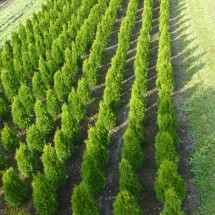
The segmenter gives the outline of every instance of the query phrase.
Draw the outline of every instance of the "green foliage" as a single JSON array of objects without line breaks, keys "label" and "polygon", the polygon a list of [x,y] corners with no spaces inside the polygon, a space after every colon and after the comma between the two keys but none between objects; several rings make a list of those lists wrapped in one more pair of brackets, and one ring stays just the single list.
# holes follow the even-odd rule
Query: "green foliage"
[{"label": "green foliage", "polygon": [[13,121],[16,126],[21,129],[25,129],[30,126],[31,121],[31,117],[27,114],[27,112],[25,108],[21,102],[19,97],[15,97],[13,102],[12,105],[12,113]]},{"label": "green foliage", "polygon": [[13,71],[5,70],[5,69],[1,71],[1,78],[2,84],[4,91],[4,93],[7,99],[11,102],[12,102],[17,93],[18,89],[18,84],[16,78],[13,73]]},{"label": "green foliage", "polygon": [[78,93],[76,92],[74,88],[72,88],[72,90],[68,97],[69,109],[73,116],[74,117],[78,120],[85,119],[86,117],[86,111],[85,102],[84,104],[82,98],[80,98]]},{"label": "green foliage", "polygon": [[63,75],[61,71],[60,70],[56,72],[54,76],[54,89],[58,99],[61,101],[67,100],[66,99],[69,93],[70,88],[69,90],[69,88],[64,81]]},{"label": "green foliage", "polygon": [[33,114],[33,108],[35,100],[30,89],[27,85],[23,84],[22,84],[19,89],[18,96],[19,100],[22,104],[25,109],[27,114],[29,115]]},{"label": "green foliage", "polygon": [[81,172],[83,180],[87,185],[91,191],[94,196],[96,196],[103,192],[105,187],[105,178],[101,171],[98,168],[95,160],[92,156],[86,155],[83,160],[81,168]]},{"label": "green foliage", "polygon": [[43,133],[41,132],[40,131],[35,124],[33,124],[27,129],[26,140],[27,144],[30,151],[34,153],[41,152],[42,152],[45,142]]},{"label": "green foliage", "polygon": [[81,136],[81,132],[80,127],[77,121],[68,110],[68,107],[65,103],[62,107],[61,124],[61,130],[63,134],[67,140],[72,142],[73,145],[79,143],[80,141]]},{"label": "green foliage", "polygon": [[49,144],[44,146],[43,153],[41,158],[44,168],[45,177],[47,180],[50,186],[55,190],[64,185],[66,181],[66,174],[64,166],[61,164],[57,157],[57,155],[54,148]]},{"label": "green foliage", "polygon": [[47,62],[42,58],[44,57],[40,56],[39,63],[39,70],[41,74],[42,80],[47,88],[49,86],[51,85],[53,81],[52,82],[52,77],[51,75],[53,74],[51,74],[47,65]]},{"label": "green foliage", "polygon": [[48,215],[46,214],[52,215],[56,214],[58,206],[57,199],[57,197],[54,190],[50,187],[48,182],[46,181],[45,177],[40,174],[42,173],[39,173],[33,177],[32,187],[33,189],[33,202],[36,209],[39,214],[44,215]]},{"label": "green foliage", "polygon": [[14,206],[19,206],[24,203],[24,202],[27,198],[28,194],[28,190],[26,186],[23,181],[19,178],[18,174],[16,173],[12,167],[11,167],[4,173],[2,178],[4,194],[5,199],[8,204]]},{"label": "green foliage", "polygon": [[10,151],[14,152],[15,150],[19,145],[19,141],[14,130],[13,129],[9,127],[7,123],[6,124],[5,122],[4,127],[1,132],[1,141],[5,149]]},{"label": "green foliage", "polygon": [[94,201],[92,194],[91,194],[89,189],[85,183],[83,182],[80,184],[75,186],[72,196],[71,200],[72,204],[72,210],[74,215],[84,214],[85,215],[97,215],[99,214],[98,209],[98,207]]},{"label": "green foliage", "polygon": [[181,207],[182,203],[178,196],[176,195],[175,191],[171,188],[167,190],[165,194],[165,200],[164,209],[161,213],[161,215],[185,215],[185,213],[183,211]]},{"label": "green foliage", "polygon": [[20,146],[16,151],[15,159],[17,160],[17,165],[20,173],[27,178],[29,178],[33,176],[31,175],[35,172],[37,163],[36,164],[36,159],[24,143],[20,143]]},{"label": "green foliage", "polygon": [[40,99],[44,98],[45,96],[46,90],[45,90],[46,88],[44,83],[42,79],[41,73],[37,72],[35,72],[32,79],[32,87],[35,97],[39,98]]},{"label": "green foliage", "polygon": [[179,157],[177,151],[176,151],[172,136],[167,132],[165,132],[159,131],[156,136],[155,151],[155,157],[157,166],[159,167],[163,160],[167,159],[168,160],[173,162],[173,163],[177,164],[179,160]]},{"label": "green foliage", "polygon": [[155,189],[158,200],[163,203],[165,202],[165,194],[168,189],[172,187],[175,191],[180,200],[183,201],[183,200],[185,196],[185,185],[183,180],[179,174],[178,175],[177,165],[171,161],[165,160],[160,164],[160,168],[158,170],[158,175],[155,184]]},{"label": "green foliage", "polygon": [[141,191],[141,187],[140,182],[139,182],[137,177],[132,167],[126,159],[122,159],[119,165],[120,178],[119,183],[120,191],[124,191],[125,190],[130,191],[128,192],[134,195],[137,196],[139,195]]},{"label": "green foliage", "polygon": [[134,170],[136,170],[140,168],[142,164],[143,160],[143,152],[141,146],[141,142],[142,140],[140,135],[137,135],[133,128],[129,127],[128,127],[123,137],[124,141],[124,145],[122,151],[122,157],[126,159],[130,164]]},{"label": "green foliage", "polygon": [[141,209],[139,207],[137,201],[138,200],[127,191],[121,191],[116,197],[114,204],[113,214],[116,215],[142,215]]},{"label": "green foliage", "polygon": [[1,124],[3,120],[10,116],[10,111],[8,106],[5,100],[1,97],[0,100],[0,126],[1,128]]},{"label": "green foliage", "polygon": [[57,129],[55,133],[54,140],[54,144],[57,156],[60,161],[65,161],[72,157],[71,156],[73,151],[73,142],[68,140],[68,138],[64,138],[66,137],[62,134],[64,133],[58,129]]},{"label": "green foliage", "polygon": [[0,170],[3,170],[7,168],[8,166],[7,159],[4,153],[0,151]]},{"label": "green foliage", "polygon": [[2,58],[1,56],[2,62],[2,67],[7,70],[11,72],[12,74],[13,70],[13,48],[10,41],[9,40],[5,40],[3,47],[4,47],[2,54]]},{"label": "green foliage", "polygon": [[36,117],[36,125],[40,132],[45,136],[49,134],[54,130],[55,124],[55,123],[52,117],[48,112],[45,105],[39,100],[37,99],[35,104],[34,106],[34,110]]},{"label": "green foliage", "polygon": [[92,98],[91,91],[89,86],[87,82],[84,78],[83,78],[79,80],[78,83],[77,92],[78,96],[82,101],[85,104],[91,100]]},{"label": "green foliage", "polygon": [[54,117],[55,116],[60,113],[61,109],[61,107],[60,103],[55,94],[54,90],[50,89],[48,91],[47,89],[46,96],[46,104],[48,112]]}]

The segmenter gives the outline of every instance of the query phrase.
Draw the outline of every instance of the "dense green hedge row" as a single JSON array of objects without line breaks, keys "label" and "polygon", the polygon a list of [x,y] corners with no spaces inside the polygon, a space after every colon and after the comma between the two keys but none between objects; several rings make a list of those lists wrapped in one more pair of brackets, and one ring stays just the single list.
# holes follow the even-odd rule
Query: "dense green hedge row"
[{"label": "dense green hedge row", "polygon": [[178,165],[179,157],[177,152],[178,138],[176,131],[177,127],[176,113],[175,112],[171,95],[174,87],[173,79],[173,75],[171,61],[171,42],[169,29],[170,9],[170,0],[160,0],[160,11],[159,26],[160,36],[159,43],[158,58],[156,68],[158,77],[156,83],[159,91],[158,94],[158,115],[157,122],[159,130],[156,136],[155,150],[155,157],[158,170],[158,173],[155,184],[155,189],[157,197],[160,202],[164,203],[164,209],[161,215],[174,214],[180,215],[184,213],[181,208],[182,201],[184,200],[185,194],[185,185],[183,180],[178,172]]},{"label": "dense green hedge row", "polygon": [[[74,214],[98,214],[98,206],[95,204],[93,199],[103,192],[105,187],[105,177],[102,171],[108,160],[107,147],[109,142],[109,138],[108,134],[110,129],[114,126],[115,122],[115,117],[114,115],[116,108],[119,104],[119,99],[121,91],[122,82],[124,74],[124,70],[127,52],[129,48],[130,39],[131,35],[135,22],[138,3],[138,0],[131,0],[129,3],[126,15],[126,18],[122,22],[118,36],[118,47],[115,55],[112,60],[111,65],[107,73],[106,78],[106,87],[104,91],[103,99],[100,103],[98,117],[96,122],[95,127],[90,128],[88,132],[88,138],[86,141],[86,147],[81,168],[82,181],[79,185],[75,187],[72,197],[72,209]],[[90,204],[83,204],[87,202]]]},{"label": "dense green hedge row", "polygon": [[152,22],[153,0],[144,0],[144,10],[142,16],[142,27],[140,32],[140,36],[138,37],[137,50],[134,63],[135,79],[134,83],[132,87],[132,92],[130,102],[130,109],[128,119],[128,126],[123,137],[124,143],[122,151],[122,158],[119,167],[120,176],[119,181],[119,189],[120,191],[116,198],[114,205],[114,215],[135,215],[142,214],[137,202],[137,198],[141,191],[141,185],[139,181],[135,172],[137,170],[141,167],[143,159],[142,144],[144,139],[142,130],[145,119],[145,105],[144,94],[147,89],[146,82],[148,70],[149,61],[150,43],[150,35],[152,27]]}]

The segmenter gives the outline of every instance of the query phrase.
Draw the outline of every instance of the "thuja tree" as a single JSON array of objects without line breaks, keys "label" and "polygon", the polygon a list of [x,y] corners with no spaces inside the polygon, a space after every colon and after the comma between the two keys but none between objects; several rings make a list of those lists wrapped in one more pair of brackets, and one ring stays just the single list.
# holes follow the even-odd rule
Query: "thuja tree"
[{"label": "thuja tree", "polygon": [[116,197],[114,204],[114,210],[113,208],[114,215],[142,215],[142,213],[140,207],[138,206],[137,199],[127,191],[121,191]]},{"label": "thuja tree", "polygon": [[55,192],[49,185],[49,184],[44,176],[41,175],[41,173],[39,173],[33,177],[32,187],[33,191],[33,199],[34,205],[38,213],[42,215],[48,215],[46,214],[52,215],[56,214],[58,206],[56,193]]},{"label": "thuja tree", "polygon": [[24,107],[26,111],[26,113],[30,115],[33,114],[33,109],[35,101],[35,99],[30,89],[26,84],[22,84],[19,89],[18,96],[20,101]]},{"label": "thuja tree", "polygon": [[44,83],[42,79],[41,73],[37,72],[35,72],[33,77],[32,80],[32,87],[35,97],[36,97],[40,99],[41,99],[45,97],[46,90],[45,90],[46,88]]},{"label": "thuja tree", "polygon": [[39,100],[37,99],[35,104],[34,106],[34,110],[36,117],[36,125],[37,127],[43,135],[47,135],[51,133],[53,130],[55,126],[55,123],[52,116],[51,116],[47,110],[46,106]]},{"label": "thuja tree", "polygon": [[28,190],[26,186],[22,180],[20,179],[18,175],[12,167],[11,166],[4,174],[2,180],[3,184],[4,196],[7,203],[13,206],[20,206],[26,199],[28,195]]},{"label": "thuja tree", "polygon": [[11,72],[13,71],[13,48],[10,41],[8,40],[7,39],[4,43],[3,47],[4,47],[2,54],[2,58],[1,56],[2,62],[2,67],[6,69]]},{"label": "thuja tree", "polygon": [[26,141],[30,151],[34,153],[42,152],[45,142],[43,133],[41,132],[40,131],[36,125],[34,124],[33,124],[28,128],[26,136]]},{"label": "thuja tree", "polygon": [[60,113],[61,109],[61,105],[54,91],[55,90],[49,89],[46,94],[46,104],[48,112],[54,117],[55,116]]},{"label": "thuja tree", "polygon": [[5,122],[4,127],[1,132],[1,141],[5,149],[10,151],[14,152],[15,150],[19,145],[19,141],[14,130],[13,129],[9,127],[7,123],[6,124]]},{"label": "thuja tree", "polygon": [[164,209],[161,213],[161,215],[185,215],[185,214],[182,209],[181,207],[182,203],[180,199],[176,194],[174,190],[174,189],[171,188],[167,190],[165,194],[165,198]]},{"label": "thuja tree", "polygon": [[42,157],[41,158],[44,168],[45,177],[49,183],[51,187],[55,190],[59,187],[65,184],[66,180],[66,174],[64,166],[61,163],[58,159],[54,148],[49,145],[45,145],[43,151]]},{"label": "thuja tree", "polygon": [[60,161],[63,161],[68,160],[71,156],[73,150],[73,146],[72,141],[69,141],[68,138],[66,138],[61,130],[57,129],[55,133],[54,140],[54,144],[57,156]]},{"label": "thuja tree", "polygon": [[132,168],[132,167],[126,159],[122,159],[119,165],[120,178],[119,182],[119,186],[121,191],[126,190],[130,192],[132,194],[136,196],[138,196],[140,194],[141,190],[141,186],[139,181],[138,180],[137,176]]},{"label": "thuja tree", "polygon": [[101,171],[98,168],[95,161],[94,157],[87,155],[88,156],[84,156],[84,160],[83,160],[81,168],[81,172],[83,180],[89,187],[89,188],[95,197],[96,196],[102,192],[104,190],[105,186],[105,178]]},{"label": "thuja tree", "polygon": [[81,134],[80,127],[77,121],[68,110],[68,107],[65,103],[62,107],[61,123],[61,130],[66,138],[70,141],[71,141],[73,145],[78,143],[80,142]]},{"label": "thuja tree", "polygon": [[16,126],[21,129],[27,129],[25,128],[29,127],[30,123],[31,123],[31,119],[30,115],[28,115],[25,108],[21,102],[19,98],[20,97],[15,97],[15,98],[12,104],[12,113],[13,121]]},{"label": "thuja tree", "polygon": [[158,175],[156,180],[155,183],[155,189],[158,200],[163,203],[165,202],[165,194],[168,189],[172,187],[175,191],[180,200],[183,201],[183,200],[185,196],[185,185],[183,180],[179,174],[178,175],[177,165],[171,161],[165,160],[160,164],[160,167],[158,171]]},{"label": "thuja tree", "polygon": [[52,78],[48,67],[46,61],[42,58],[44,57],[40,56],[39,63],[39,68],[42,78],[43,82],[44,82],[46,87],[47,87],[52,84]]},{"label": "thuja tree", "polygon": [[73,214],[77,214],[92,215],[97,215],[99,214],[98,210],[98,206],[97,206],[89,189],[85,183],[83,181],[82,183],[76,186],[75,187],[72,196],[71,200],[72,204],[72,208]]},{"label": "thuja tree", "polygon": [[4,93],[7,99],[11,102],[12,102],[14,97],[16,96],[18,89],[18,83],[15,76],[14,77],[13,71],[5,70],[5,69],[1,71],[1,76],[2,84],[4,91]]},{"label": "thuja tree", "polygon": [[35,171],[36,169],[36,159],[24,143],[20,143],[20,146],[16,151],[15,159],[17,160],[17,164],[19,171],[24,177],[29,178],[30,178]]}]

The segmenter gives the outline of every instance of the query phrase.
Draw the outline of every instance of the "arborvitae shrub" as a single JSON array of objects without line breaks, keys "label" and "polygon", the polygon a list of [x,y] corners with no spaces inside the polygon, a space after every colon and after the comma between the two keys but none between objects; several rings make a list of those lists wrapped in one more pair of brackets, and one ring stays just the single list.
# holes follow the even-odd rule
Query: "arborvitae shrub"
[{"label": "arborvitae shrub", "polygon": [[33,177],[32,187],[33,189],[33,202],[36,209],[39,214],[44,215],[48,215],[46,214],[52,215],[56,214],[58,206],[56,193],[55,192],[49,185],[44,176],[41,175],[41,173],[39,173]]},{"label": "arborvitae shrub", "polygon": [[158,170],[158,175],[155,184],[155,189],[158,200],[163,203],[165,202],[165,194],[168,189],[172,187],[173,188],[180,199],[182,202],[185,196],[185,185],[183,180],[179,174],[178,175],[177,165],[171,161],[165,160],[160,164],[160,168]]},{"label": "arborvitae shrub", "polygon": [[165,160],[165,159],[173,162],[177,164],[179,160],[178,154],[175,148],[175,147],[172,136],[167,132],[165,132],[159,131],[156,136],[155,151],[155,157],[157,166],[159,167],[163,160]]},{"label": "arborvitae shrub", "polygon": [[85,103],[83,103],[83,101],[79,96],[77,92],[76,92],[74,88],[72,88],[72,90],[68,97],[69,109],[70,111],[77,120],[80,120],[85,118],[86,116],[86,110]]},{"label": "arborvitae shrub", "polygon": [[16,173],[12,167],[5,172],[2,179],[3,185],[4,196],[6,201],[9,205],[16,206],[20,206],[27,198],[28,194],[28,190],[26,186],[23,181],[19,178],[18,174]]},{"label": "arborvitae shrub", "polygon": [[74,215],[76,214],[91,215],[97,215],[99,214],[98,209],[98,207],[94,201],[92,194],[91,194],[89,189],[85,183],[83,182],[80,184],[75,186],[75,188],[74,188],[71,200],[72,204],[72,210]]},{"label": "arborvitae shrub", "polygon": [[2,66],[5,70],[6,69],[11,72],[13,71],[13,48],[10,41],[9,40],[5,40],[3,47],[4,47],[1,58],[2,60]]},{"label": "arborvitae shrub", "polygon": [[55,126],[55,122],[54,122],[53,118],[48,112],[45,105],[39,100],[37,98],[37,100],[34,106],[34,110],[36,117],[36,125],[38,129],[39,129],[42,134],[46,135],[50,134],[53,130]]},{"label": "arborvitae shrub", "polygon": [[32,87],[35,97],[39,98],[40,99],[44,98],[45,97],[46,89],[45,85],[42,79],[41,73],[37,72],[35,72],[32,80]]},{"label": "arborvitae shrub", "polygon": [[140,138],[133,129],[134,128],[128,127],[123,137],[124,141],[124,145],[122,151],[122,157],[126,159],[130,164],[133,168],[135,170],[139,169],[141,167],[143,160],[143,150],[142,152]]},{"label": "arborvitae shrub", "polygon": [[83,78],[79,80],[78,83],[77,93],[79,98],[81,99],[84,104],[85,104],[91,100],[92,98],[91,91],[87,81]]},{"label": "arborvitae shrub", "polygon": [[26,178],[30,178],[35,171],[36,169],[36,159],[24,143],[20,143],[20,146],[16,151],[15,159],[17,160],[17,165],[20,173],[26,177]]},{"label": "arborvitae shrub", "polygon": [[94,196],[96,196],[104,191],[105,185],[105,178],[101,171],[97,167],[95,159],[91,156],[84,156],[84,160],[83,160],[81,168],[81,172],[83,180],[89,187],[89,188]]},{"label": "arborvitae shrub", "polygon": [[46,103],[48,112],[54,117],[55,116],[60,113],[61,109],[61,107],[60,103],[55,94],[54,90],[50,89],[49,89],[46,94]]},{"label": "arborvitae shrub", "polygon": [[35,44],[36,43],[30,43],[28,47],[28,54],[30,61],[30,62],[32,66],[33,70],[37,68],[38,66],[38,59],[37,50]]},{"label": "arborvitae shrub", "polygon": [[12,115],[14,124],[20,129],[25,129],[30,126],[31,122],[31,118],[30,115],[28,115],[26,110],[22,103],[21,102],[19,98],[20,97],[15,97],[15,98],[12,104]]},{"label": "arborvitae shrub", "polygon": [[121,191],[116,197],[114,204],[114,208],[113,211],[114,215],[142,215],[141,209],[140,208],[137,202],[137,199],[127,191]]},{"label": "arborvitae shrub", "polygon": [[10,151],[14,152],[15,150],[19,145],[19,141],[14,130],[13,129],[9,127],[7,123],[6,124],[5,122],[4,127],[1,132],[1,141],[5,149]]},{"label": "arborvitae shrub", "polygon": [[54,144],[57,156],[60,161],[64,161],[68,160],[71,156],[72,155],[73,147],[72,141],[70,141],[65,137],[64,136],[62,132],[58,128],[55,133],[54,140]]},{"label": "arborvitae shrub", "polygon": [[70,141],[72,141],[72,144],[76,144],[80,142],[81,134],[80,127],[77,121],[68,110],[68,107],[65,103],[62,107],[61,124],[61,130],[64,136]]},{"label": "arborvitae shrub", "polygon": [[2,120],[5,119],[10,115],[10,111],[8,106],[3,98],[0,98],[0,128],[1,126]]},{"label": "arborvitae shrub", "polygon": [[46,88],[47,87],[52,84],[52,80],[53,78],[51,76],[49,69],[47,65],[47,62],[42,58],[44,57],[40,56],[39,63],[39,70],[41,74],[42,79],[45,84]]},{"label": "arborvitae shrub", "polygon": [[49,145],[45,145],[43,151],[42,157],[41,158],[44,168],[45,177],[50,185],[54,190],[57,190],[59,186],[60,187],[64,185],[66,181],[66,174],[64,166],[61,164],[57,157],[57,155],[54,148]]},{"label": "arborvitae shrub", "polygon": [[15,75],[14,76],[13,71],[5,70],[5,69],[1,71],[1,80],[4,91],[4,93],[7,99],[11,102],[12,102],[17,93],[18,89],[18,85]]},{"label": "arborvitae shrub", "polygon": [[19,89],[18,96],[18,97],[20,101],[24,107],[26,111],[26,113],[30,115],[31,114],[33,113],[33,109],[35,100],[30,89],[27,85],[23,84],[22,84]]},{"label": "arborvitae shrub", "polygon": [[165,198],[164,209],[161,213],[161,215],[185,215],[185,214],[182,209],[181,207],[182,203],[180,199],[176,194],[174,190],[174,189],[171,188],[167,190],[165,194]]},{"label": "arborvitae shrub", "polygon": [[141,186],[138,180],[137,176],[132,167],[126,159],[122,159],[119,165],[120,178],[119,183],[120,191],[126,190],[130,192],[132,194],[136,196],[138,196],[140,194],[141,190]]},{"label": "arborvitae shrub", "polygon": [[66,84],[64,81],[62,72],[60,70],[56,72],[54,76],[54,89],[57,96],[60,101],[64,101],[67,97],[69,93],[70,89]]},{"label": "arborvitae shrub", "polygon": [[26,141],[29,148],[31,152],[35,153],[40,152],[42,152],[45,142],[43,133],[41,132],[40,131],[35,124],[33,124],[28,128],[26,136]]},{"label": "arborvitae shrub", "polygon": [[8,165],[6,157],[4,153],[0,151],[0,170],[2,170],[6,169]]}]

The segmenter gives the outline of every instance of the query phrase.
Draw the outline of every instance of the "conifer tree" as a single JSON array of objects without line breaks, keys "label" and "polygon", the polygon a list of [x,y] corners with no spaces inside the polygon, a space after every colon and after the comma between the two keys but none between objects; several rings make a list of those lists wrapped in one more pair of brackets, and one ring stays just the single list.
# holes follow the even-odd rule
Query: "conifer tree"
[{"label": "conifer tree", "polygon": [[13,129],[9,127],[7,123],[6,124],[5,122],[4,127],[1,132],[1,141],[5,149],[10,151],[14,152],[15,150],[19,145],[19,141],[14,130]]},{"label": "conifer tree", "polygon": [[5,100],[1,97],[0,100],[0,128],[2,125],[1,124],[3,120],[4,119],[5,119],[10,116],[10,111],[8,105],[7,105]]},{"label": "conifer tree", "polygon": [[13,48],[10,41],[8,40],[6,40],[3,45],[4,48],[3,51],[1,59],[2,59],[2,67],[6,70],[7,70],[12,73],[13,71]]},{"label": "conifer tree", "polygon": [[32,80],[32,86],[35,97],[38,97],[36,98],[41,99],[45,97],[46,90],[44,89],[46,88],[44,83],[42,79],[41,73],[37,72],[35,72]]},{"label": "conifer tree", "polygon": [[52,117],[48,112],[45,105],[39,100],[37,99],[35,104],[34,106],[34,110],[36,117],[36,125],[40,132],[45,136],[51,133],[53,130],[55,126],[55,125],[54,121]]},{"label": "conifer tree", "polygon": [[32,174],[35,172],[36,168],[36,159],[24,143],[20,143],[20,145],[18,149],[16,151],[15,159],[17,160],[17,164],[19,172],[25,177],[28,178],[32,177]]},{"label": "conifer tree", "polygon": [[20,206],[27,198],[28,194],[28,190],[26,186],[22,180],[20,179],[18,175],[12,167],[11,167],[4,173],[2,178],[4,194],[5,199],[8,204],[12,206]]},{"label": "conifer tree", "polygon": [[50,186],[45,177],[40,174],[42,173],[36,173],[38,174],[33,177],[32,187],[33,189],[33,199],[34,205],[38,213],[38,214],[45,215],[47,214],[52,215],[56,214],[58,206],[56,193],[55,192]]},{"label": "conifer tree", "polygon": [[30,89],[26,84],[22,84],[19,89],[18,96],[20,101],[24,107],[26,111],[27,114],[32,115],[33,113],[33,109],[35,101],[35,99]]},{"label": "conifer tree", "polygon": [[39,153],[37,152],[41,153],[44,147],[45,142],[43,133],[41,132],[40,131],[35,124],[33,124],[28,128],[26,136],[26,140],[29,150],[33,153]]},{"label": "conifer tree", "polygon": [[57,190],[59,186],[60,187],[64,185],[66,181],[66,174],[64,166],[61,164],[57,157],[57,155],[54,148],[49,144],[44,146],[43,153],[41,158],[44,168],[45,177],[50,185],[54,190]]},{"label": "conifer tree", "polygon": [[0,170],[5,170],[8,166],[7,159],[4,153],[0,151]]},{"label": "conifer tree", "polygon": [[98,209],[98,207],[94,201],[93,197],[90,192],[89,188],[87,186],[83,181],[81,184],[75,186],[72,196],[71,203],[72,201],[72,210],[74,214],[94,215],[98,215],[99,214]]},{"label": "conifer tree", "polygon": [[53,117],[60,113],[61,109],[61,107],[60,103],[55,94],[54,90],[50,89],[48,89],[46,95],[46,103],[48,112],[49,112]]},{"label": "conifer tree", "polygon": [[26,110],[20,100],[19,97],[15,97],[15,98],[12,104],[12,113],[13,121],[16,126],[21,129],[25,129],[30,126],[31,121],[31,117],[28,115]]},{"label": "conifer tree", "polygon": [[46,87],[50,86],[52,83],[52,79],[51,74],[48,67],[46,61],[42,58],[44,57],[40,56],[39,63],[39,68],[43,82],[44,82]]}]

